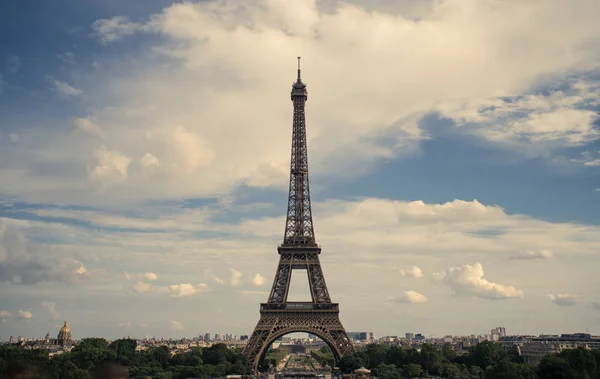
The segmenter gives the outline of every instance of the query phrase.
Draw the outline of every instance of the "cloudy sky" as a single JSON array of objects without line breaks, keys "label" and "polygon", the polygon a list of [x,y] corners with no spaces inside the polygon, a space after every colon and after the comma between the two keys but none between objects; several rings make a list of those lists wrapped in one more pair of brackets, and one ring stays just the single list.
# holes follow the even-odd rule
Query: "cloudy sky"
[{"label": "cloudy sky", "polygon": [[[0,24],[0,338],[54,334],[66,318],[75,336],[193,336],[207,332],[250,334],[258,318],[258,303],[266,301],[278,261],[276,246],[282,241],[288,180],[292,109],[289,92],[296,75],[296,56],[303,56],[303,80],[308,84],[307,123],[315,232],[329,289],[348,331],[372,331],[378,336],[419,332],[429,335],[485,333],[499,325],[511,333],[600,332],[600,49],[600,3],[596,0],[515,1],[511,0],[318,0],[225,0],[177,2],[158,0],[28,1],[4,5]],[[306,278],[299,273],[293,277],[293,299],[307,299]]]}]

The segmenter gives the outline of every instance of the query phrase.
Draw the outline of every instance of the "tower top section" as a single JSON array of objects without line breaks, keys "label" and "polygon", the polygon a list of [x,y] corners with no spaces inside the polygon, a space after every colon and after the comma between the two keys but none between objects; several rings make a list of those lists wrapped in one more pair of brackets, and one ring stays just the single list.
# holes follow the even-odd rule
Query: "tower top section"
[{"label": "tower top section", "polygon": [[307,97],[306,85],[301,80],[300,56],[298,58],[298,72],[297,81],[292,85],[291,96],[294,111],[293,118],[290,181],[286,225],[284,239],[282,246],[291,247],[305,246],[316,247],[313,225],[310,198],[308,168],[308,158],[306,137],[305,104]]},{"label": "tower top section", "polygon": [[297,57],[298,61],[297,77],[297,81],[292,85],[291,98],[292,101],[307,101],[307,95],[306,84],[303,83],[301,79],[301,57]]}]

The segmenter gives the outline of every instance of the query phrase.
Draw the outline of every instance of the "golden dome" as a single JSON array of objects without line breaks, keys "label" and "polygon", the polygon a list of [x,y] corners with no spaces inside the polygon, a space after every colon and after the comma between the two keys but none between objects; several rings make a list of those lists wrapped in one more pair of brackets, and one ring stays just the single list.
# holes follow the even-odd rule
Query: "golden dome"
[{"label": "golden dome", "polygon": [[65,321],[63,327],[60,329],[57,340],[58,339],[60,341],[70,341],[71,339],[71,332],[68,326],[67,321]]}]

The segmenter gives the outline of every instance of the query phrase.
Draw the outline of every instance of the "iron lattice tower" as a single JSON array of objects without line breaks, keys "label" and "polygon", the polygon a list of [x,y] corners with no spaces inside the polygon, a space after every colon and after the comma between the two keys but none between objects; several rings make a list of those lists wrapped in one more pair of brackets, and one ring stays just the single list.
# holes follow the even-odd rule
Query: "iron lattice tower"
[{"label": "iron lattice tower", "polygon": [[[300,57],[298,57],[298,72],[297,81],[292,85],[291,96],[294,110],[293,117],[290,180],[286,222],[283,243],[278,248],[279,262],[271,291],[267,303],[260,304],[260,319],[249,340],[244,352],[254,370],[258,372],[258,367],[270,345],[281,336],[294,332],[305,332],[318,336],[330,346],[337,360],[354,348],[339,318],[339,304],[331,302],[320,263],[319,256],[321,249],[315,241],[310,199],[305,114],[305,104],[308,98],[306,86],[301,80]],[[312,302],[287,302],[292,272],[295,268],[307,271]]]}]

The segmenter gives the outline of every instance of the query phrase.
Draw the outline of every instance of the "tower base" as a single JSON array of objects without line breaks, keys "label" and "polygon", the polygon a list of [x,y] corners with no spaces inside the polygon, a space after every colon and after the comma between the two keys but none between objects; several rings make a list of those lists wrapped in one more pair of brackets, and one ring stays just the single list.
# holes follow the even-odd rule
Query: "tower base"
[{"label": "tower base", "polygon": [[322,339],[331,349],[336,360],[339,361],[343,355],[353,350],[353,346],[339,318],[339,308],[337,303],[329,303],[323,304],[308,302],[290,302],[286,303],[261,303],[260,319],[251,336],[243,352],[248,359],[254,371],[258,372],[259,364],[263,359],[270,345],[279,338],[287,334],[297,332],[304,332],[312,334]]}]

